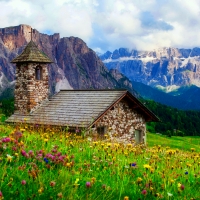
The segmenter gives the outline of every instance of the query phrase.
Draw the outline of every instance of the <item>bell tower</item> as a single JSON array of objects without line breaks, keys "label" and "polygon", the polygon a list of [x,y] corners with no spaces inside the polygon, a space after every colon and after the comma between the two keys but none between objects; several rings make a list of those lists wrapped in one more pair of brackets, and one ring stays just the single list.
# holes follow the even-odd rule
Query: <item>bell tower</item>
[{"label": "bell tower", "polygon": [[48,99],[49,92],[48,81],[48,73],[47,64],[52,63],[48,56],[38,49],[36,45],[32,40],[32,29],[31,32],[31,41],[27,45],[21,54],[11,61],[11,63],[16,63],[16,73],[15,96],[15,113],[24,114],[28,114],[35,110],[44,100]]}]

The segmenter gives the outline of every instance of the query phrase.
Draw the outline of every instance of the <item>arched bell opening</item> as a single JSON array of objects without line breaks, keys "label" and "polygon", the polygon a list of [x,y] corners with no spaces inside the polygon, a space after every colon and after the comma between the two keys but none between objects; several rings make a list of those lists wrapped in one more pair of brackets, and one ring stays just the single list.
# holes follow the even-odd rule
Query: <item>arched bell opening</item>
[{"label": "arched bell opening", "polygon": [[43,77],[42,72],[42,67],[40,66],[36,66],[35,73],[35,79],[38,80],[42,80]]}]

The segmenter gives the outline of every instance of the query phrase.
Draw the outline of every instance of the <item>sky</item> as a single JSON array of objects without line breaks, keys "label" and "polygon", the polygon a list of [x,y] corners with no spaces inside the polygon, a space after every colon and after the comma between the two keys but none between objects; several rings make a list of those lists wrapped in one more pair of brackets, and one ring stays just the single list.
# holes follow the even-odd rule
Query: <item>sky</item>
[{"label": "sky", "polygon": [[107,51],[113,51],[121,47],[140,50],[152,50],[163,47],[191,48],[196,47],[200,47],[200,0],[0,0],[0,6],[1,10],[0,19],[0,28],[11,26],[16,26],[20,24],[27,24],[38,30],[39,32],[49,34],[60,33],[60,37],[69,37],[71,36],[78,37],[85,41],[89,47],[98,52],[103,53]]}]

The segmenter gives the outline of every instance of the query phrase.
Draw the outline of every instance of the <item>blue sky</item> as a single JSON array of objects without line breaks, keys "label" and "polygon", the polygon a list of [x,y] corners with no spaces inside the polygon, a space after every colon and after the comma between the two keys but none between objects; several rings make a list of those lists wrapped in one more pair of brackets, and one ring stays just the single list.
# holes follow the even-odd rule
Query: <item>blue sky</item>
[{"label": "blue sky", "polygon": [[85,41],[89,47],[96,51],[103,53],[108,50],[112,51],[117,48],[124,47],[132,49],[145,50],[151,50],[162,47],[172,47],[185,48],[200,47],[200,0],[0,0],[1,13],[0,18],[0,28],[22,24],[28,24],[42,33],[52,34],[59,33],[61,37],[67,37],[72,36],[79,37]]}]

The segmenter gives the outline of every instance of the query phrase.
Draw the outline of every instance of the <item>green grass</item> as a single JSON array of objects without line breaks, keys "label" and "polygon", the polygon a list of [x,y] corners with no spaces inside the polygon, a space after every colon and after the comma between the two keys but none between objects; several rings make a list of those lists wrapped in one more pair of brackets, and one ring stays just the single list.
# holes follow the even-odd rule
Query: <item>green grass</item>
[{"label": "green grass", "polygon": [[[176,137],[168,138],[163,136],[152,134],[148,134],[148,140],[149,146],[140,145],[136,147],[132,144],[120,144],[109,141],[95,141],[95,138],[84,138],[70,133],[61,129],[54,129],[50,128],[46,129],[27,126],[23,127],[20,125],[14,129],[9,126],[0,125],[0,170],[0,175],[1,179],[0,186],[0,200],[4,197],[4,200],[17,199],[21,200],[28,199],[34,200],[51,199],[84,200],[133,200],[138,199],[150,200],[165,199],[169,200],[200,199],[199,191],[200,183],[200,153],[198,151],[199,138],[185,137]],[[174,150],[169,148],[174,148],[183,147],[184,144],[184,150]],[[197,150],[193,152],[190,148],[192,147]],[[19,133],[21,137],[18,137]]]},{"label": "green grass", "polygon": [[174,149],[178,148],[178,149],[186,151],[190,150],[190,148],[195,148],[196,151],[200,152],[200,137],[196,136],[186,136],[182,137],[180,136],[176,136],[168,137],[164,135],[160,135],[151,133],[147,133],[147,142],[150,147],[157,145],[160,145],[164,147],[169,146],[170,148],[174,148]]}]

